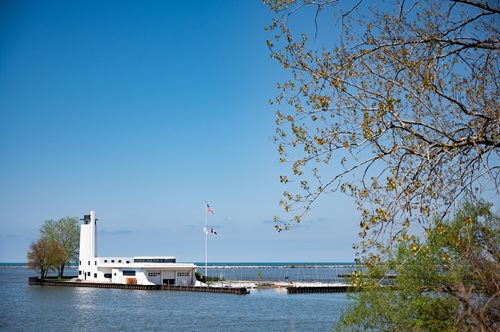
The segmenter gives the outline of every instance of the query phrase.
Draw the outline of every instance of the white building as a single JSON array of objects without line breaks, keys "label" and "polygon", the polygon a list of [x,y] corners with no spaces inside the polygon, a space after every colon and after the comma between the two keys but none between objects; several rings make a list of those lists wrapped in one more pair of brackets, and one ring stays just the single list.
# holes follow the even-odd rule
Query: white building
[{"label": "white building", "polygon": [[85,215],[81,227],[80,235],[79,272],[78,279],[83,281],[92,282],[107,282],[123,284],[158,285],[164,284],[169,285],[184,285],[189,286],[197,284],[195,276],[196,266],[190,263],[182,264],[176,263],[176,257],[162,257],[97,257],[96,242],[96,223],[95,212],[91,210],[90,215]]}]

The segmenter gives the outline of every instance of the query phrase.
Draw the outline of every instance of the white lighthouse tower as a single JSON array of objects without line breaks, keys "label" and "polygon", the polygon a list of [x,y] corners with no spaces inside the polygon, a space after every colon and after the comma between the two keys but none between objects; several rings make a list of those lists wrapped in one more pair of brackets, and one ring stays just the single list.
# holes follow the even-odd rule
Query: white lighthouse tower
[{"label": "white lighthouse tower", "polygon": [[85,280],[94,277],[94,274],[97,273],[97,262],[96,239],[96,224],[95,211],[90,211],[90,215],[84,215],[84,218],[82,219],[83,223],[80,230],[80,240],[79,263],[80,277]]}]

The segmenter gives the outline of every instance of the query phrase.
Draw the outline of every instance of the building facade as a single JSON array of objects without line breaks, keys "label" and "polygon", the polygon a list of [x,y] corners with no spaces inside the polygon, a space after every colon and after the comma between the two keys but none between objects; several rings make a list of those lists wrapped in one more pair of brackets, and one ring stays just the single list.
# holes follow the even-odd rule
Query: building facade
[{"label": "building facade", "polygon": [[186,263],[177,263],[175,257],[169,256],[123,257],[97,257],[96,229],[96,223],[95,212],[91,211],[89,215],[85,215],[81,226],[80,237],[80,246],[78,272],[78,279],[82,281],[91,282],[107,282],[121,284],[162,285],[176,285],[189,286],[197,284],[195,275],[196,267],[194,264]]}]

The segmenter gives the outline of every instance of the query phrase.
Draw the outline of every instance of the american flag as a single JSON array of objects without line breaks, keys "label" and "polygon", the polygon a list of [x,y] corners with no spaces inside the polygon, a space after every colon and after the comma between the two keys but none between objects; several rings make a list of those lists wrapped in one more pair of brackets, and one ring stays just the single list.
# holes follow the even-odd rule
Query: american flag
[{"label": "american flag", "polygon": [[207,211],[212,214],[214,214],[214,210],[212,209],[208,203],[207,204]]}]

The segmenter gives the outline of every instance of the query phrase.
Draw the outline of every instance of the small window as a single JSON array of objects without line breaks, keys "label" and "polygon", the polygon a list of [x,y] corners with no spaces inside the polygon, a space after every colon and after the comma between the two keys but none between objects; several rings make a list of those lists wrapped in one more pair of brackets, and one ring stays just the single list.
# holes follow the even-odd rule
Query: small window
[{"label": "small window", "polygon": [[105,263],[107,263],[107,260],[104,260]]},{"label": "small window", "polygon": [[136,271],[130,270],[123,270],[123,275],[126,276],[134,276],[136,275]]},{"label": "small window", "polygon": [[79,275],[83,274],[82,273],[82,271],[79,271]]},{"label": "small window", "polygon": [[79,261],[79,265],[81,265],[81,261]]},{"label": "small window", "polygon": [[112,263],[114,263],[114,260],[111,260]]},{"label": "small window", "polygon": [[95,265],[97,265],[97,261],[95,261]]},{"label": "small window", "polygon": [[114,276],[116,276],[116,273],[114,273]]},{"label": "small window", "polygon": [[110,273],[105,273],[104,276],[106,278],[112,278],[112,274]]},{"label": "small window", "polygon": [[94,273],[94,278],[97,278],[97,273]]},{"label": "small window", "polygon": [[90,276],[90,272],[87,272],[87,276],[91,277]]},{"label": "small window", "polygon": [[123,262],[121,261],[123,260],[118,260],[119,263]]},{"label": "small window", "polygon": [[88,265],[90,265],[90,261],[88,261]]},{"label": "small window", "polygon": [[126,263],[129,264],[131,262],[127,260]]}]

